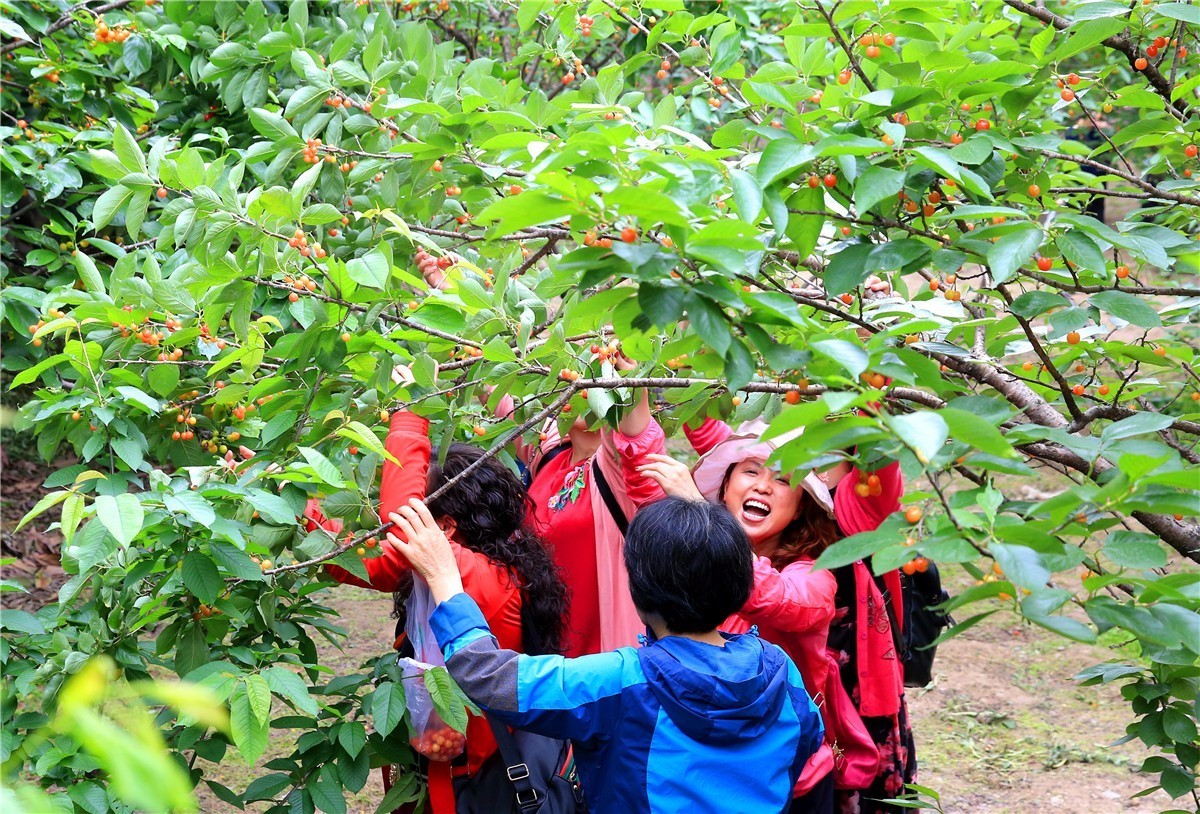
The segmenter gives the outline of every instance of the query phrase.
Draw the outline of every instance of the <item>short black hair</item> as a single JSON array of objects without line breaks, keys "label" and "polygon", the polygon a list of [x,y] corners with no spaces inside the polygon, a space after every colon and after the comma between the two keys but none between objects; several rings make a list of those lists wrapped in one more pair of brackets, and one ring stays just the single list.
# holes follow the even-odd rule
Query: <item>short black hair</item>
[{"label": "short black hair", "polygon": [[732,614],[740,610],[749,597],[753,581],[753,556],[750,544],[742,527],[725,507],[716,503],[667,497],[641,509],[631,522],[625,539],[624,556],[633,603],[644,614],[658,614],[671,633],[701,633],[713,630]]}]

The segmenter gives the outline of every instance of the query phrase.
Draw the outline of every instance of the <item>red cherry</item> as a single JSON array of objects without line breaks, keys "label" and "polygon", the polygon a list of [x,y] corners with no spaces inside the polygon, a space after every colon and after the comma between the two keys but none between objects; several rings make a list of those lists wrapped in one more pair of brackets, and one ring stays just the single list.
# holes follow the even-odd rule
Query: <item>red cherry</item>
[{"label": "red cherry", "polygon": [[837,183],[837,177],[833,173],[829,173],[824,176],[823,181],[824,185],[829,188],[835,187]]},{"label": "red cherry", "polygon": [[975,129],[978,131],[985,131],[991,129],[991,122],[987,119],[979,119],[975,124]]},{"label": "red cherry", "polygon": [[638,237],[638,233],[636,229],[632,227],[626,227],[621,231],[620,236],[622,241],[628,243],[632,243],[636,241]]},{"label": "red cherry", "polygon": [[1186,157],[1192,158],[1196,157],[1200,151],[1200,147],[1194,144],[1190,144],[1184,147],[1184,153]]}]

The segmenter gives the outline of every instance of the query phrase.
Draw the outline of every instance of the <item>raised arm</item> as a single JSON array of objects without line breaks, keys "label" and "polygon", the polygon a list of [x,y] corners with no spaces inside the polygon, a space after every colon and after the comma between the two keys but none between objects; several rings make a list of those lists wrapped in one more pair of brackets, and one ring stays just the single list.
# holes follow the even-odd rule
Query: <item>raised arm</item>
[{"label": "raised arm", "polygon": [[732,429],[723,421],[707,416],[700,425],[694,429],[685,424],[683,428],[685,434],[696,453],[702,455],[706,453],[732,433]]},{"label": "raised arm", "polygon": [[[386,517],[413,498],[423,498],[426,493],[431,446],[428,436],[428,420],[406,411],[397,411],[392,417],[385,448],[399,463],[384,459],[379,510],[380,517]],[[328,572],[338,581],[390,593],[398,588],[402,577],[411,568],[403,555],[385,539],[379,556],[364,560],[370,581],[365,581],[338,566],[327,566]]]},{"label": "raised arm", "polygon": [[781,570],[776,570],[766,557],[756,557],[754,564],[754,582],[750,597],[738,615],[752,624],[761,624],[787,632],[802,632],[828,624],[833,618],[835,610],[836,579],[830,571],[812,572],[811,563],[806,561],[793,562]]},{"label": "raised arm", "polygon": [[556,656],[530,656],[499,648],[476,602],[465,593],[459,593],[440,603],[429,620],[443,652],[448,672],[472,701],[501,722],[550,737],[586,742],[602,741],[619,719],[623,677],[637,675],[636,658],[629,649],[573,659]]}]

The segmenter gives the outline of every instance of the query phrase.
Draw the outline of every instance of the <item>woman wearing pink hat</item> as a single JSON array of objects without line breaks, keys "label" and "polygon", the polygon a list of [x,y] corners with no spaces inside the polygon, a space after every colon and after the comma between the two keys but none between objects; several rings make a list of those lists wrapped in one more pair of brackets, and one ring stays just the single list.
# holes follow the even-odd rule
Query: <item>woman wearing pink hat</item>
[{"label": "woman wearing pink hat", "polygon": [[[865,490],[853,487],[868,478],[847,466],[821,474],[809,472],[796,487],[790,477],[768,463],[774,451],[801,431],[763,441],[767,425],[760,420],[748,422],[734,432],[727,424],[709,419],[697,430],[684,429],[701,458],[692,470],[666,456],[653,455],[641,471],[659,482],[667,493],[722,502],[741,523],[756,553],[754,589],[747,604],[721,628],[738,633],[755,624],[764,639],[780,645],[798,665],[809,692],[818,700],[827,728],[826,744],[808,761],[795,787],[791,814],[890,812],[896,810],[873,800],[898,796],[915,775],[915,756],[903,701],[903,682],[883,593],[865,564],[859,563],[841,573],[811,570],[816,557],[829,545],[847,535],[874,529],[897,506],[902,487],[897,463],[880,470]],[[899,580],[885,580],[897,615],[900,611]]]}]

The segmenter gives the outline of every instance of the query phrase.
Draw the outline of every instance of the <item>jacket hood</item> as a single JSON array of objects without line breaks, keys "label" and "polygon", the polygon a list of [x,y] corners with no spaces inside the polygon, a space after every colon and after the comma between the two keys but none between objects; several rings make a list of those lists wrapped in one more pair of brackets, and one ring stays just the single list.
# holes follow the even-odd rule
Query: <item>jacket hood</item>
[{"label": "jacket hood", "polygon": [[739,635],[722,634],[728,640],[723,648],[680,637],[667,637],[638,650],[639,658],[650,690],[672,722],[691,738],[709,743],[722,743],[761,735],[776,721],[789,697],[787,659],[781,650],[764,642],[753,632]]}]

